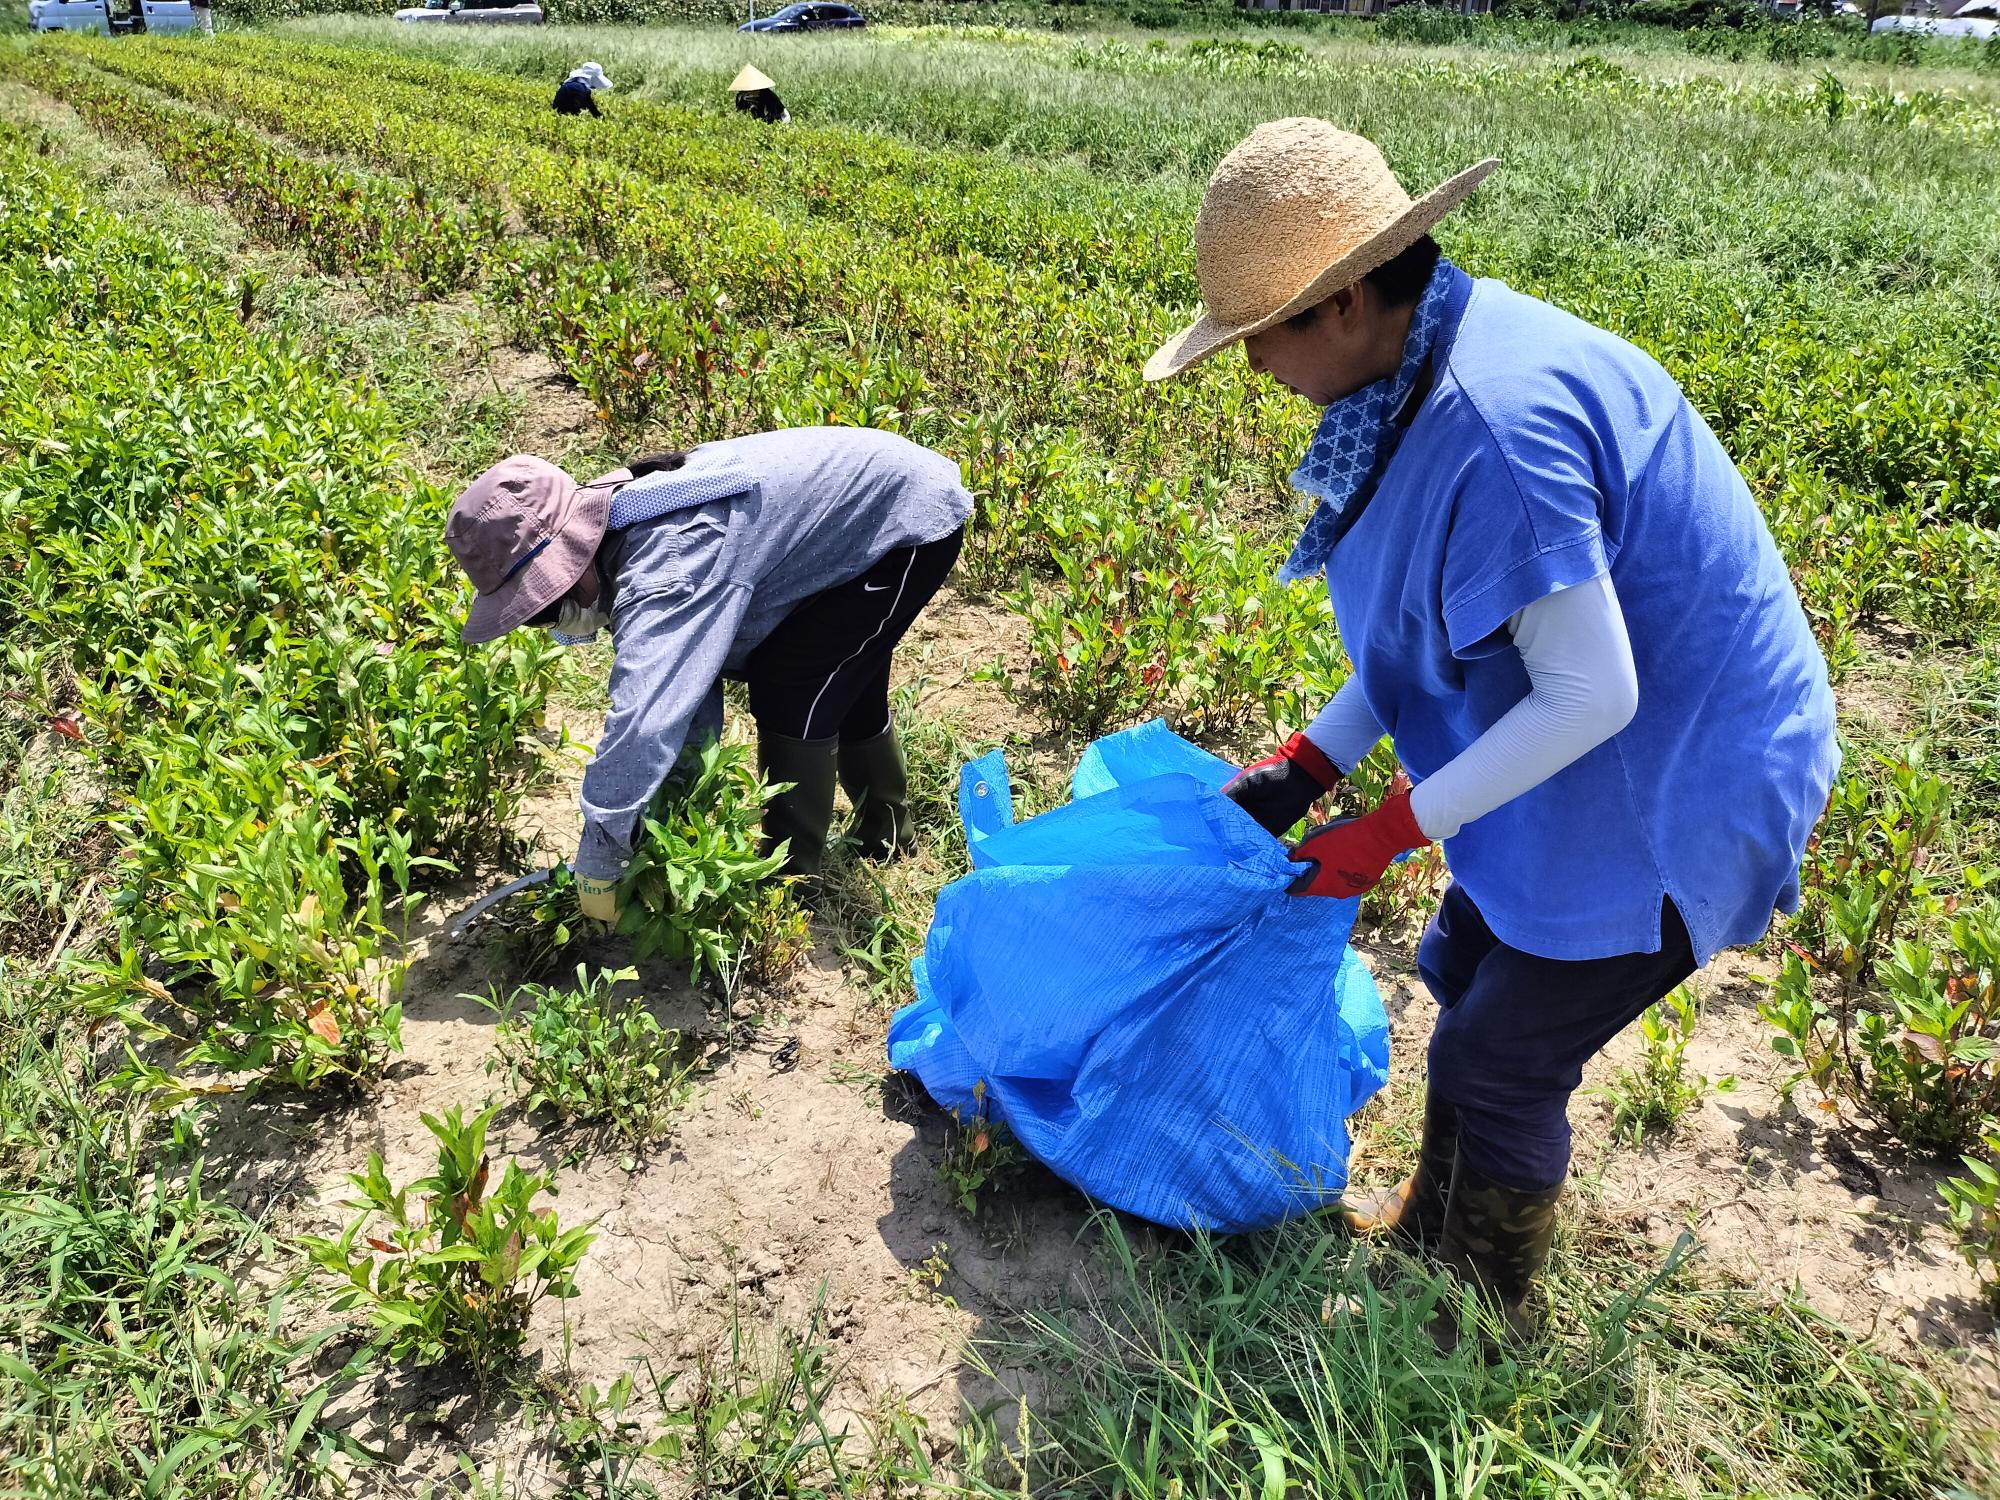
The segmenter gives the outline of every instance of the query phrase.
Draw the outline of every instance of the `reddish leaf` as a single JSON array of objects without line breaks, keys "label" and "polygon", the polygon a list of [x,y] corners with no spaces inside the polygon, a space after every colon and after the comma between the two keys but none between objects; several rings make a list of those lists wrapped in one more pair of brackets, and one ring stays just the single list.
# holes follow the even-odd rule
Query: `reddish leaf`
[{"label": "reddish leaf", "polygon": [[371,1248],[379,1252],[392,1254],[396,1252],[396,1247],[390,1243],[378,1238],[370,1237],[365,1241]]},{"label": "reddish leaf", "polygon": [[479,1208],[488,1179],[490,1158],[483,1154],[467,1188],[452,1198],[450,1205],[450,1211],[457,1227],[461,1234],[465,1233],[469,1216]]},{"label": "reddish leaf", "polygon": [[330,1046],[339,1046],[342,1034],[338,1023],[324,1002],[319,1002],[306,1015],[306,1024],[313,1033]]},{"label": "reddish leaf", "polygon": [[1905,1029],[1899,1038],[1904,1045],[1917,1052],[1931,1062],[1941,1064],[1945,1061],[1942,1046],[1938,1038],[1911,1030]]},{"label": "reddish leaf", "polygon": [[49,728],[69,739],[80,741],[84,738],[80,723],[74,715],[64,714],[50,717],[47,722]]}]

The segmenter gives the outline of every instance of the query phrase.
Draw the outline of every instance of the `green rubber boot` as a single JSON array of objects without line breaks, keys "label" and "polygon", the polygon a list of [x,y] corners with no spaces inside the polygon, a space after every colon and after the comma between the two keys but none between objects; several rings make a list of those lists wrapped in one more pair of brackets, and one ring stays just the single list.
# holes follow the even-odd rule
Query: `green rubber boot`
[{"label": "green rubber boot", "polygon": [[[1507,1333],[1517,1342],[1531,1341],[1539,1327],[1528,1306],[1530,1290],[1549,1258],[1555,1233],[1556,1209],[1562,1186],[1530,1192],[1511,1188],[1477,1172],[1460,1156],[1455,1165],[1437,1258],[1502,1317]],[[1442,1312],[1432,1332],[1441,1350],[1456,1347],[1459,1334],[1455,1317]]]},{"label": "green rubber boot", "polygon": [[908,803],[907,767],[894,725],[868,740],[841,743],[838,754],[839,780],[855,811],[850,833],[862,858],[879,860],[911,850],[915,844],[914,822]]},{"label": "green rubber boot", "polygon": [[780,874],[810,878],[819,875],[832,819],[838,739],[798,740],[761,732],[758,739],[759,773],[768,781],[793,783],[792,787],[766,804],[763,816],[764,853],[768,855],[780,841],[789,841],[789,853]]}]

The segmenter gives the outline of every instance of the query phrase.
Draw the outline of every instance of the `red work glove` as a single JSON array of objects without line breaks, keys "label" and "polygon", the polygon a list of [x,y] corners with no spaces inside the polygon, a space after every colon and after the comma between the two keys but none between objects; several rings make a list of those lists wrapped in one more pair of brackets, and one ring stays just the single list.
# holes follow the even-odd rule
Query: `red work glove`
[{"label": "red work glove", "polygon": [[1430,841],[1422,832],[1411,809],[1408,791],[1393,793],[1368,814],[1322,826],[1303,839],[1290,853],[1290,859],[1312,866],[1288,887],[1292,894],[1356,898],[1376,886],[1398,854],[1426,846]]},{"label": "red work glove", "polygon": [[1267,832],[1279,837],[1309,813],[1313,805],[1342,780],[1342,773],[1304,733],[1295,733],[1271,755],[1244,769],[1221,790],[1245,809]]}]

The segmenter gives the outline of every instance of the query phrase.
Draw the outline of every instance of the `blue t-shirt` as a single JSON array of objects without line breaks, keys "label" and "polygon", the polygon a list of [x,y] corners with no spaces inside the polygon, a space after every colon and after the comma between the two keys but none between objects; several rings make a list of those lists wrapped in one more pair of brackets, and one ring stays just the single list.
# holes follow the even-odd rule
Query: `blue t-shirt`
[{"label": "blue t-shirt", "polygon": [[1334,550],[1326,573],[1339,628],[1369,704],[1413,778],[1435,773],[1526,695],[1531,684],[1504,623],[1530,602],[1609,572],[1626,620],[1640,684],[1637,715],[1625,729],[1532,790],[1467,825],[1444,845],[1450,868],[1502,942],[1545,958],[1584,959],[1660,950],[1662,897],[1673,900],[1704,964],[1719,948],[1758,940],[1776,908],[1796,909],[1798,866],[1839,764],[1827,671],[1785,567],[1751,495],[1719,442],[1656,361],[1618,337],[1493,281],[1460,278],[1433,353],[1435,379],[1364,510]]}]

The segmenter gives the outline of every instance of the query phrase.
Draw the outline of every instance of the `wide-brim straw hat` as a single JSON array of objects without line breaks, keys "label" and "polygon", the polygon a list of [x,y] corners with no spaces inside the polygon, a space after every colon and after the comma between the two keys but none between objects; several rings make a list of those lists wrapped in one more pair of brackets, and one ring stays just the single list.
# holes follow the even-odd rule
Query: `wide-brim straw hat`
[{"label": "wide-brim straw hat", "polygon": [[1143,367],[1146,380],[1162,380],[1351,286],[1419,240],[1499,165],[1498,158],[1487,158],[1412,200],[1372,142],[1319,119],[1291,118],[1260,125],[1222,160],[1207,185],[1195,228],[1197,277],[1205,306],[1201,317],[1158,349]]},{"label": "wide-brim straw hat", "polygon": [[622,469],[582,487],[558,467],[534,455],[515,455],[501,461],[477,477],[454,501],[446,521],[446,545],[475,586],[476,596],[462,628],[462,639],[471,644],[494,640],[533,618],[565,595],[592,563],[607,528],[611,495],[631,474]]},{"label": "wide-brim straw hat", "polygon": [[776,89],[774,82],[753,65],[745,65],[729,86],[729,92],[737,93]]}]

